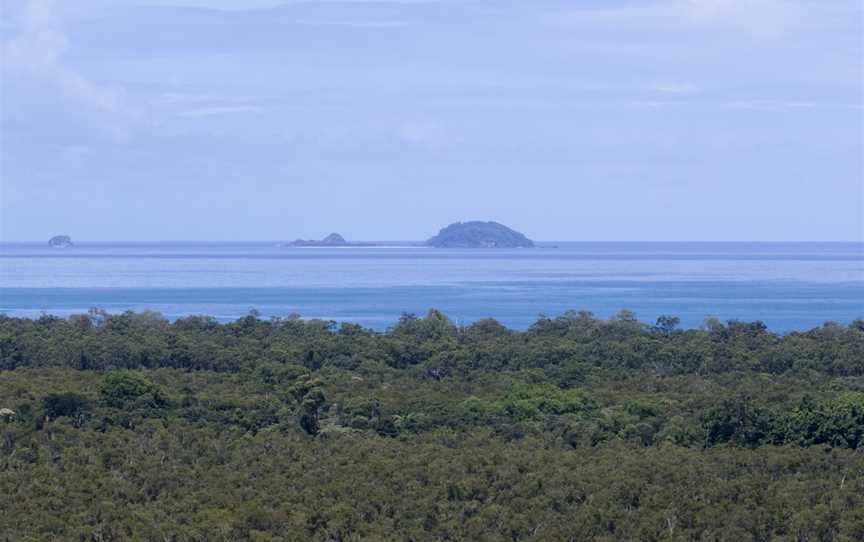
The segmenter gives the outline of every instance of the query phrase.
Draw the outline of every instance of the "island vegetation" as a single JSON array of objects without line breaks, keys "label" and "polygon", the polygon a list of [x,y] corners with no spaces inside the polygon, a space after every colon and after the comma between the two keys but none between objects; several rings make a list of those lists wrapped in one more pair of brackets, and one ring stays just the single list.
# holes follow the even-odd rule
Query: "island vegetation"
[{"label": "island vegetation", "polygon": [[440,230],[438,234],[427,241],[428,245],[438,248],[529,248],[534,247],[534,243],[523,234],[497,222],[469,221],[454,223]]},{"label": "island vegetation", "polygon": [[648,326],[626,310],[606,320],[582,311],[538,319],[527,331],[512,331],[491,318],[459,327],[435,309],[422,318],[406,315],[384,334],[346,323],[288,318],[262,319],[255,313],[226,324],[201,315],[169,321],[151,312],[110,315],[94,309],[89,314],[31,319],[0,317],[0,540],[150,541],[553,540],[864,540],[864,320],[845,325],[830,322],[811,330],[777,335],[760,322],[707,320],[700,329],[679,329],[677,317],[665,316]]},{"label": "island vegetation", "polygon": [[288,244],[288,246],[295,247],[342,247],[350,245],[341,234],[333,232],[321,240],[308,240],[298,239]]}]

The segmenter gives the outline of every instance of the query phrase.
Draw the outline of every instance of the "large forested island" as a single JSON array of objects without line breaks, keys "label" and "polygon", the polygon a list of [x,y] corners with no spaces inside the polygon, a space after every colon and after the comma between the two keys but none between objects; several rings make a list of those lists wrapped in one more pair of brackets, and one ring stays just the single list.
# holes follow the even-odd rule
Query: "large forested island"
[{"label": "large forested island", "polygon": [[529,248],[534,247],[534,243],[523,234],[499,223],[491,221],[487,222],[481,221],[456,222],[440,230],[438,234],[426,241],[428,245],[438,248]]},{"label": "large forested island", "polygon": [[253,314],[225,325],[209,317],[188,317],[170,322],[153,313],[108,314],[97,310],[65,319],[47,316],[34,320],[0,316],[0,541],[149,541],[556,540],[864,540],[864,320],[779,335],[757,322],[707,320],[700,329],[681,330],[672,316],[647,326],[626,311],[606,320],[576,312],[539,320],[525,332],[511,331],[490,318],[460,328],[436,310],[421,318],[405,315],[385,334],[352,325],[289,318],[264,320]]}]

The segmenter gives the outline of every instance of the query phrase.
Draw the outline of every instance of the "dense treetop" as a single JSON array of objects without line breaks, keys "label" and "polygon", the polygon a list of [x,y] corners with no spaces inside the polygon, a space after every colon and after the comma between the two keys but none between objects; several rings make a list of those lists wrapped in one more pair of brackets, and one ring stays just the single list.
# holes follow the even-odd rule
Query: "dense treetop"
[{"label": "dense treetop", "polygon": [[490,319],[459,327],[435,309],[422,318],[406,315],[383,334],[357,326],[295,317],[264,320],[253,314],[226,324],[201,315],[169,322],[154,312],[111,314],[95,310],[65,319],[48,316],[33,320],[0,316],[0,507],[0,540],[697,540],[861,540],[864,530],[864,322],[831,323],[806,331],[777,335],[758,322],[707,320],[700,329],[681,330],[672,315],[647,326],[626,310],[605,321],[581,311],[540,318],[525,332],[512,331]]}]

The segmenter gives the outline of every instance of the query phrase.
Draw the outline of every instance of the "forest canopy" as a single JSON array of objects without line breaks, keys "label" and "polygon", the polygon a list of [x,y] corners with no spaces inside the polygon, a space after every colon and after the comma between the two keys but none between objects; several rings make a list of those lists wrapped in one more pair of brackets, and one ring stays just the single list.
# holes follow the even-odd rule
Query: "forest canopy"
[{"label": "forest canopy", "polygon": [[84,315],[27,319],[0,316],[0,520],[0,540],[696,540],[861,540],[864,530],[864,322],[828,323],[810,330],[777,335],[760,322],[706,320],[701,328],[681,330],[675,316],[663,316],[650,326],[626,310],[606,320],[581,311],[540,318],[526,331],[512,331],[491,318],[460,327],[436,309],[421,317],[405,315],[383,334],[353,324],[288,317],[263,320],[255,313],[226,324],[202,315],[170,321],[152,312],[110,314],[95,309]]}]

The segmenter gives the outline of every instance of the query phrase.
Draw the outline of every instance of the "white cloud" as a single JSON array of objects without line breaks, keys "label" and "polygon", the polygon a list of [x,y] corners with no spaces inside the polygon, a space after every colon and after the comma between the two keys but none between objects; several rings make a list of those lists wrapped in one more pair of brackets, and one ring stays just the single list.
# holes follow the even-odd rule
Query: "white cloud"
[{"label": "white cloud", "polygon": [[115,114],[129,114],[123,107],[119,90],[97,84],[63,63],[63,56],[69,46],[68,38],[63,31],[57,8],[53,0],[26,0],[20,14],[17,34],[3,45],[2,49],[5,68],[15,72],[28,74],[42,79],[54,85],[66,96],[94,109]]},{"label": "white cloud", "polygon": [[687,0],[688,8],[688,15],[694,22],[714,24],[742,32],[758,38],[780,38],[789,33],[802,29],[811,19],[819,17],[818,8],[816,13],[811,12],[801,3],[777,0]]}]

